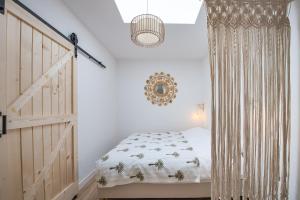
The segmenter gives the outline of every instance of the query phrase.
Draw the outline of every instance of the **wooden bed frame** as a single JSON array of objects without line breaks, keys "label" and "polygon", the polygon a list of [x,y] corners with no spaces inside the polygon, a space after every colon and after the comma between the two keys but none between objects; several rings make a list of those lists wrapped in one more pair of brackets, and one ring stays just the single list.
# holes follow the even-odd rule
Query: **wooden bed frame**
[{"label": "wooden bed frame", "polygon": [[146,184],[148,183],[140,184],[131,184],[119,186],[108,188],[97,188],[97,197],[102,199],[119,198],[209,198],[211,194],[210,195],[211,189],[211,185],[209,181],[205,182],[198,183],[180,184]]}]

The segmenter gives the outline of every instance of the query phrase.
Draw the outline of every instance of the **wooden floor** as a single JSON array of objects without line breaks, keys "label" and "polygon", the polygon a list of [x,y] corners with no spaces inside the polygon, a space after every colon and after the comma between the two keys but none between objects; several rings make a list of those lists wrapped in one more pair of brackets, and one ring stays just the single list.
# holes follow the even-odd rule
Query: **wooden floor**
[{"label": "wooden floor", "polygon": [[96,182],[93,182],[93,183],[86,187],[82,189],[79,193],[77,198],[75,199],[78,200],[98,200],[97,195],[97,187]]},{"label": "wooden floor", "polygon": [[[96,182],[93,182],[93,183],[88,186],[87,186],[81,190],[76,199],[77,200],[101,200],[97,198],[97,187]],[[190,199],[193,200],[210,200],[210,198],[202,198],[200,199]],[[116,200],[131,200],[129,199],[113,199]],[[136,200],[144,200],[142,199],[133,199]],[[160,200],[158,199],[153,199],[154,200]],[[169,200],[167,199],[162,199],[165,200]],[[189,200],[187,199],[185,198],[185,200]],[[151,199],[147,199],[147,200],[151,200]]]}]

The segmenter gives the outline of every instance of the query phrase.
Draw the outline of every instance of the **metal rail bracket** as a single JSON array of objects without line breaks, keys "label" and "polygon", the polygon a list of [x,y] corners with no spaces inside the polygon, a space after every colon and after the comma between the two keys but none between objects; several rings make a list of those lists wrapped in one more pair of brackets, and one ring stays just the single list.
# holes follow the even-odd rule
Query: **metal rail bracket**
[{"label": "metal rail bracket", "polygon": [[77,51],[78,47],[78,38],[76,34],[74,33],[72,33],[69,37],[72,42],[74,46],[74,55],[76,59],[78,55]]}]

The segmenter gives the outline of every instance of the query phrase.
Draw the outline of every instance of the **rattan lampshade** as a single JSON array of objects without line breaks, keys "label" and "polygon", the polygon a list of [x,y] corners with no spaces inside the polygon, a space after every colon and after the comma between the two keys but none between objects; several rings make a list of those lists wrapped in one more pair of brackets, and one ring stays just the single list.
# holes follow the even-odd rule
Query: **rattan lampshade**
[{"label": "rattan lampshade", "polygon": [[165,35],[165,30],[163,21],[158,17],[154,15],[150,14],[144,14],[134,17],[131,23],[131,39],[136,45],[144,47],[154,47],[158,46],[162,43],[163,43]]}]

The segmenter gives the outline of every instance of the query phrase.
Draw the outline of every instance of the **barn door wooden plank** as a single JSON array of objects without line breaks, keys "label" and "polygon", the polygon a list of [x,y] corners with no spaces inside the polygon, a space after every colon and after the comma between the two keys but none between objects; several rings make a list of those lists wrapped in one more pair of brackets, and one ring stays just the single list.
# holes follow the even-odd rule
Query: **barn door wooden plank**
[{"label": "barn door wooden plank", "polygon": [[[51,53],[52,49],[51,45],[51,41],[48,37],[44,36],[43,37],[43,73],[47,73],[45,72],[50,68],[51,64]],[[47,116],[51,115],[51,88],[50,81],[48,81],[43,87],[43,116]],[[51,154],[51,140],[52,142],[51,133],[51,125],[46,125],[48,126],[43,126],[43,134],[44,154],[44,165],[47,161],[47,157]],[[51,199],[52,195],[52,171],[46,174],[45,179],[45,183],[44,187],[45,193],[45,199],[47,200]]]},{"label": "barn door wooden plank", "polygon": [[[0,15],[0,110],[2,114],[6,114],[6,82],[6,53],[7,52],[3,50],[6,50],[7,38],[6,39],[7,33],[7,29],[6,22],[7,20],[6,15]],[[8,175],[7,171],[8,169],[7,162],[9,158],[8,159],[7,152],[7,136],[3,135],[0,139],[0,193],[0,199],[8,199],[8,195],[7,190],[8,192],[7,183]]]},{"label": "barn door wooden plank", "polygon": [[[43,131],[42,126],[37,126],[33,127],[33,138],[34,160],[34,180],[35,182],[37,178],[43,168],[44,163],[43,144]],[[33,30],[33,82],[37,81],[42,75],[43,71],[42,67],[43,65],[43,58],[42,53],[43,39],[42,35],[39,31],[35,30]],[[42,116],[43,112],[43,108],[42,101],[43,99],[42,90],[38,90],[33,97],[33,116]],[[36,199],[43,200],[44,200],[44,182],[43,182],[41,187],[39,188],[37,192]]]},{"label": "barn door wooden plank", "polygon": [[68,125],[64,130],[62,136],[62,138],[60,139],[55,147],[51,153],[52,154],[49,154],[46,163],[45,161],[45,165],[38,176],[33,184],[27,188],[26,189],[27,193],[26,191],[24,198],[26,200],[31,200],[35,198],[36,196],[36,194],[43,181],[49,172],[53,171],[52,168],[53,164],[57,158],[62,147],[63,146],[66,139],[70,134],[73,126],[75,122],[73,121],[68,124]]},{"label": "barn door wooden plank", "polygon": [[[66,113],[67,115],[72,114],[73,109],[72,106],[73,95],[72,80],[72,61],[68,61],[66,67]],[[67,159],[67,183],[70,184],[72,183],[74,179],[73,175],[73,136],[71,135],[70,134],[66,141],[67,147]]]},{"label": "barn door wooden plank", "polygon": [[[72,103],[73,115],[77,116],[78,114],[78,92],[78,82],[77,78],[78,76],[77,72],[78,72],[76,59],[73,56],[72,60],[73,72],[72,82],[73,88],[72,98],[73,97]],[[78,129],[78,125],[77,120],[75,124],[74,123],[73,134],[73,151],[74,157],[73,164],[74,172],[73,170],[74,178],[74,182],[78,183],[78,134],[77,136]],[[77,185],[78,187],[78,184]]]},{"label": "barn door wooden plank", "polygon": [[7,41],[7,15],[0,15],[0,58],[0,101],[0,111],[5,113],[2,114],[6,114],[6,105],[7,105],[6,100],[6,68],[7,64],[6,59],[7,61],[6,55],[7,57],[6,50],[5,52],[7,45],[6,47]]},{"label": "barn door wooden plank", "polygon": [[[59,101],[58,90],[58,73],[57,73],[53,76],[52,80],[52,84],[51,89],[52,89],[51,93],[52,103],[52,115],[58,115],[59,111],[59,107],[58,105]],[[60,184],[60,179],[59,160],[59,153],[58,156],[54,161],[53,164],[52,181],[53,179],[53,196],[57,195],[59,192],[61,187]],[[53,124],[52,127],[52,150],[54,150],[58,142],[59,138],[59,127],[57,124]],[[52,64],[56,63],[59,59],[59,49],[58,44],[52,41]]]},{"label": "barn door wooden plank", "polygon": [[[8,14],[7,19],[7,67],[7,75],[9,77],[7,80],[7,104],[12,101],[19,96],[20,91],[19,82],[20,67],[19,63],[20,57],[20,21],[12,15]],[[20,136],[20,130],[14,130],[8,132],[8,153],[10,158],[8,161],[8,171],[9,179],[7,180],[8,188],[9,199],[22,199],[22,188],[21,165],[21,159]],[[14,114],[19,116],[19,113]]]},{"label": "barn door wooden plank", "polygon": [[[53,200],[57,200],[72,199],[78,191],[78,181],[77,148],[77,122],[75,119],[74,123],[73,128],[70,133],[70,134],[67,138],[67,177],[68,185],[60,194],[56,196]],[[74,116],[77,116],[77,76],[76,59],[72,58],[72,60],[66,68],[66,112],[74,114]]]},{"label": "barn door wooden plank", "polygon": [[15,100],[9,107],[9,110],[12,112],[18,112],[32,97],[36,92],[42,88],[45,83],[46,83],[58,73],[59,69],[63,67],[68,60],[72,57],[73,53],[74,52],[69,51],[68,53],[59,60],[58,60],[54,63],[53,64],[44,75],[28,88],[26,91],[22,92],[22,95]]},{"label": "barn door wooden plank", "polygon": [[[20,73],[21,81],[20,79],[21,93],[23,93],[31,85],[32,81],[32,28],[28,25],[21,21],[21,66]],[[22,167],[23,189],[29,186],[33,183],[34,179],[33,164],[33,142],[32,127],[28,127],[30,128],[25,128],[21,129],[21,135],[22,163]],[[32,116],[32,98],[21,108],[21,116]],[[25,189],[23,192],[26,193]]]},{"label": "barn door wooden plank", "polygon": [[[61,115],[65,115],[66,111],[66,92],[65,94],[66,88],[65,75],[66,69],[64,66],[59,72],[59,114]],[[66,157],[67,159],[66,148],[66,142],[65,142],[60,152],[60,171],[61,183],[62,189],[66,188],[67,186],[67,164]],[[60,138],[62,137],[62,133],[67,124],[64,123],[62,124],[60,124],[59,127]],[[60,47],[59,49],[59,53],[60,57],[64,55],[67,52],[65,48],[64,47]]]},{"label": "barn door wooden plank", "polygon": [[[7,100],[7,107],[19,96],[20,92],[20,43],[20,20],[8,13],[7,16],[7,75],[7,92],[6,96]],[[22,179],[21,168],[21,149],[20,142],[21,144],[20,135],[20,130],[9,130],[7,135],[8,149],[8,158],[9,156],[8,165],[8,173],[9,179],[7,180],[8,190],[8,199],[19,200],[23,199]],[[9,116],[19,116],[19,113],[12,113],[7,110]]]},{"label": "barn door wooden plank", "polygon": [[[41,126],[47,125],[58,124],[63,124],[71,121],[77,117],[74,115],[67,116],[65,115],[56,115],[46,116],[42,116],[39,114],[40,115],[21,117],[9,117],[8,120],[7,126],[9,130],[12,129],[27,128],[32,127],[37,128]],[[42,104],[42,100],[38,103]]]}]

